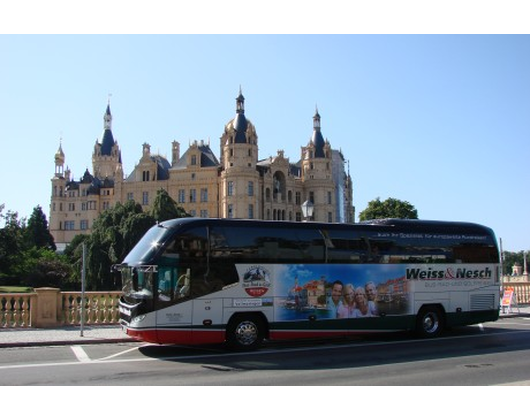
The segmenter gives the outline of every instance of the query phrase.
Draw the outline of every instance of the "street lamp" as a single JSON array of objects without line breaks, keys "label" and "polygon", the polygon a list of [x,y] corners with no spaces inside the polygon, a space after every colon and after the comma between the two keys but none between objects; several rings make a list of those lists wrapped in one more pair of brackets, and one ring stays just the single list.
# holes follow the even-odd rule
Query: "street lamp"
[{"label": "street lamp", "polygon": [[312,217],[314,212],[314,205],[311,200],[306,200],[301,206],[302,211],[303,215],[305,221],[311,220]]}]

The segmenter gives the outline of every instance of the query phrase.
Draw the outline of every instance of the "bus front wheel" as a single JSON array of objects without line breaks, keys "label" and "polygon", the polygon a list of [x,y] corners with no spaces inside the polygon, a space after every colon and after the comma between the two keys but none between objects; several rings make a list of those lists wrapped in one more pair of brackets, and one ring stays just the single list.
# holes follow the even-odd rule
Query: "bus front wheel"
[{"label": "bus front wheel", "polygon": [[244,350],[254,350],[260,346],[264,338],[264,330],[263,323],[258,316],[248,315],[237,315],[229,323],[227,327],[227,344],[232,348],[239,351]]},{"label": "bus front wheel", "polygon": [[438,336],[442,331],[444,327],[444,318],[442,310],[436,306],[427,306],[420,311],[417,317],[416,331],[419,336],[425,338],[430,338]]}]

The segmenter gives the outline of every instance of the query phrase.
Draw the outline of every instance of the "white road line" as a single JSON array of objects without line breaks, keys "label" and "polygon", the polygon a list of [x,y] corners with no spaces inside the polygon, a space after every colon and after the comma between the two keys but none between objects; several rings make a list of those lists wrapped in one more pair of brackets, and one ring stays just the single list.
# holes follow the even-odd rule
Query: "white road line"
[{"label": "white road line", "polygon": [[115,354],[104,357],[96,360],[97,361],[103,361],[111,359],[130,352],[137,350],[141,347],[147,346],[151,344],[147,343],[138,347],[134,347]]},{"label": "white road line", "polygon": [[525,380],[527,381],[521,381],[506,383],[497,384],[497,386],[529,386],[530,384],[530,380]]},{"label": "white road line", "polygon": [[81,346],[71,346],[71,348],[73,352],[79,361],[80,362],[84,363],[91,362],[90,358]]}]

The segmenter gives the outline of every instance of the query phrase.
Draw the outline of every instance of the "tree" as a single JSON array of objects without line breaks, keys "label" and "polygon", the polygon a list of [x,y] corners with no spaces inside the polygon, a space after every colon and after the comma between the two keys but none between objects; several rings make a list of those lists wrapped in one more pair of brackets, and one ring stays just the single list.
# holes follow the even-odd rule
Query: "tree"
[{"label": "tree", "polygon": [[53,236],[51,234],[48,228],[48,223],[45,215],[42,210],[41,206],[37,205],[34,209],[27,223],[24,236],[29,246],[34,246],[38,248],[46,248],[55,251],[56,247]]},{"label": "tree", "polygon": [[153,203],[152,209],[150,214],[157,222],[161,222],[167,220],[178,218],[187,217],[189,216],[184,209],[178,206],[174,199],[170,197],[166,190],[162,189],[159,189]]},{"label": "tree", "polygon": [[359,214],[359,220],[363,221],[375,219],[390,218],[413,219],[418,219],[418,214],[416,209],[409,202],[400,200],[393,198],[389,198],[382,202],[379,197],[369,202],[367,208]]},{"label": "tree", "polygon": [[121,262],[138,241],[155,222],[151,216],[143,212],[142,207],[133,201],[129,201],[124,204],[119,203],[112,209],[107,210],[100,215],[94,223],[92,232],[87,241],[87,283],[92,290],[112,290],[120,287],[117,277],[111,271],[112,265]]},{"label": "tree", "polygon": [[[503,254],[503,275],[511,275],[513,266],[517,263],[522,267],[524,267],[525,251],[514,252],[504,251]],[[528,255],[530,255],[530,251],[526,251],[527,265],[527,270],[530,266],[530,262],[528,259]]]},{"label": "tree", "polygon": [[21,261],[21,256],[24,249],[24,241],[25,219],[19,220],[17,212],[8,211],[5,215],[2,213],[4,209],[4,205],[0,205],[0,218],[4,220],[4,227],[0,229],[0,278],[2,282],[12,284],[16,279]]}]

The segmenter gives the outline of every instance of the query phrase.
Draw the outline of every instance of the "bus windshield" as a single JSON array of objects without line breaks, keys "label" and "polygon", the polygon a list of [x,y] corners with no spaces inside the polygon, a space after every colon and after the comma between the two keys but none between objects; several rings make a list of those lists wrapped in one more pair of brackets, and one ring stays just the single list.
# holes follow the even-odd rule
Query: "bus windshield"
[{"label": "bus windshield", "polygon": [[123,264],[126,264],[130,266],[146,264],[150,264],[157,253],[168,238],[168,237],[172,235],[172,231],[168,228],[160,224],[158,224],[150,229],[124,259]]}]

